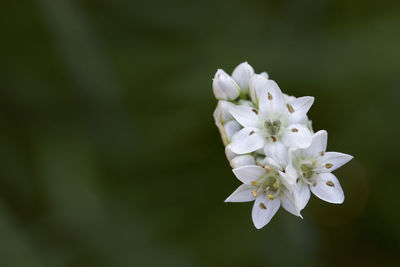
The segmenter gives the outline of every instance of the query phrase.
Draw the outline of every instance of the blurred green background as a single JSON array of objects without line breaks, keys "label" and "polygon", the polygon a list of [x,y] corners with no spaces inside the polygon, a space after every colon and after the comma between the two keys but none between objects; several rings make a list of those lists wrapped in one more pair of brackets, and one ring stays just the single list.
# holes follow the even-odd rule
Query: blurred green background
[{"label": "blurred green background", "polygon": [[[399,266],[400,236],[400,178],[398,172],[400,71],[400,3],[396,1],[307,0],[303,1],[160,1],[37,0],[33,1],[1,1],[0,17],[0,266],[297,266]],[[217,67],[231,72],[235,66],[246,60],[259,72],[267,71],[286,93],[298,96],[311,95],[317,98],[309,114],[315,130],[326,129],[329,133],[328,150],[344,152],[355,156],[354,160],[335,172],[342,184],[346,197],[344,205],[332,205],[313,197],[304,211],[302,220],[281,209],[267,227],[257,231],[251,222],[251,203],[226,204],[222,201],[241,183],[232,175],[212,114],[217,102],[213,97],[211,83]]]}]

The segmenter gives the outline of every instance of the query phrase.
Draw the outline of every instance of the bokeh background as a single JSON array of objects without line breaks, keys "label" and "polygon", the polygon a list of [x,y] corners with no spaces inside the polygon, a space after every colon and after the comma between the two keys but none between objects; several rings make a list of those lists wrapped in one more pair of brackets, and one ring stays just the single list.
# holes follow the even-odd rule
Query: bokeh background
[{"label": "bokeh background", "polygon": [[[400,234],[399,124],[400,68],[400,5],[398,1],[349,0],[263,1],[166,1],[156,0],[138,1],[48,0],[10,1],[0,3],[0,266],[340,266],[400,266]],[[251,219],[251,203],[226,204],[222,201],[240,184],[232,173],[211,114],[216,105],[211,88],[212,79],[218,67],[231,72],[235,66],[246,60],[259,72],[267,71],[286,93],[298,96],[311,95],[317,99],[309,113],[315,130],[326,129],[329,133],[328,149],[355,155],[354,160],[336,172],[347,196],[343,205],[332,205],[313,197],[303,213],[303,220],[280,210],[268,226],[259,231],[254,228]]]}]

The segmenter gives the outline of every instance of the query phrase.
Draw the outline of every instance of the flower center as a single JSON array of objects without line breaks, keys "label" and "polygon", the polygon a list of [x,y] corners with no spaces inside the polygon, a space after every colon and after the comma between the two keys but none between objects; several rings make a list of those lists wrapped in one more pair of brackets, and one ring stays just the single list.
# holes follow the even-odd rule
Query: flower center
[{"label": "flower center", "polygon": [[253,181],[252,183],[256,188],[252,193],[254,197],[261,193],[267,195],[270,200],[272,200],[279,194],[280,190],[280,185],[279,174],[277,171],[271,170],[267,165],[265,168],[267,171],[267,175],[257,181]]},{"label": "flower center", "polygon": [[272,136],[276,136],[279,132],[281,125],[281,121],[279,120],[275,120],[271,121],[265,121],[264,124],[265,128],[266,128],[269,135]]}]

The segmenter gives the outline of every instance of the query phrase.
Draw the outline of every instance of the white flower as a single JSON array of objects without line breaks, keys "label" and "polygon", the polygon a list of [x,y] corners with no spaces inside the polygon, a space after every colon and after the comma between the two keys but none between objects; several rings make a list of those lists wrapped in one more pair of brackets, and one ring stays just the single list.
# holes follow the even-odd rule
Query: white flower
[{"label": "white flower", "polygon": [[213,80],[213,91],[216,98],[220,100],[234,100],[239,96],[240,92],[240,88],[236,82],[226,73],[221,69],[218,69]]},{"label": "white flower", "polygon": [[319,198],[327,202],[339,204],[344,201],[344,194],[338,179],[330,172],[342,166],[353,158],[352,156],[346,154],[335,152],[326,152],[327,140],[327,131],[321,130],[313,135],[311,144],[308,148],[295,150],[291,149],[289,152],[289,163],[286,168],[286,172],[291,180],[290,184],[296,184],[295,189],[296,198],[300,209],[304,208],[310,197],[310,191]]},{"label": "white flower", "polygon": [[232,77],[237,84],[238,84],[241,89],[242,94],[243,93],[247,93],[249,89],[249,81],[250,77],[254,74],[254,70],[252,66],[250,66],[247,62],[243,62],[236,67],[232,73]]},{"label": "white flower", "polygon": [[296,208],[294,197],[286,177],[285,173],[282,172],[282,168],[271,158],[266,158],[262,167],[254,165],[249,165],[243,166],[233,169],[235,175],[243,184],[236,189],[224,202],[246,202],[255,200],[252,211],[252,216],[253,222],[256,228],[259,229],[266,225],[271,219],[280,207],[280,205],[288,211],[297,216],[301,216]]},{"label": "white flower", "polygon": [[259,75],[253,75],[250,82],[250,92],[255,92],[253,97],[257,100],[259,109],[240,105],[242,106],[235,105],[230,108],[230,113],[244,128],[233,136],[230,145],[233,152],[239,154],[244,154],[253,152],[259,149],[263,149],[266,156],[274,158],[283,168],[287,163],[287,148],[305,148],[309,146],[313,135],[304,123],[306,119],[306,114],[314,101],[314,97],[300,97],[286,103],[284,96],[276,83]]}]

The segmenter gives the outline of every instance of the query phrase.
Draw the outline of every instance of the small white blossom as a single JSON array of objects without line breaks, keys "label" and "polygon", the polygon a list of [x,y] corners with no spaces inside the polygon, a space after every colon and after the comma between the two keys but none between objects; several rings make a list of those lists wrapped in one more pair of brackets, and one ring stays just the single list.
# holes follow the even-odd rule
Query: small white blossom
[{"label": "small white blossom", "polygon": [[216,98],[220,100],[234,100],[239,97],[240,92],[240,88],[237,83],[233,80],[231,76],[230,76],[221,69],[217,70],[217,71],[213,80],[213,91]]},{"label": "small white blossom", "polygon": [[250,66],[247,62],[243,62],[236,67],[232,73],[232,77],[237,84],[238,84],[240,88],[242,93],[247,93],[249,90],[249,83],[250,77],[254,74],[254,70],[252,66]]},{"label": "small white blossom", "polygon": [[242,202],[255,201],[252,210],[252,216],[253,222],[256,228],[259,229],[266,225],[270,221],[281,205],[285,209],[295,215],[300,216],[295,204],[294,196],[287,181],[286,175],[281,167],[272,158],[265,158],[263,167],[255,165],[249,165],[243,166],[233,169],[235,175],[243,184],[236,189],[224,202]]},{"label": "small white blossom", "polygon": [[258,75],[258,81],[254,84],[250,83],[250,90],[254,85],[258,103],[258,109],[245,106],[237,105],[230,107],[230,113],[244,128],[232,137],[231,149],[234,153],[241,154],[250,153],[259,149],[263,149],[266,156],[273,157],[282,166],[286,165],[287,161],[287,148],[305,148],[311,144],[312,133],[304,123],[307,119],[306,114],[314,101],[314,97],[300,97],[286,103],[284,96],[278,86],[274,81],[266,79]]},{"label": "small white blossom", "polygon": [[296,188],[295,192],[300,209],[304,208],[308,201],[310,196],[310,191],[319,198],[327,202],[339,204],[344,201],[344,194],[338,179],[331,172],[335,170],[350,161],[353,157],[346,154],[335,152],[326,152],[327,140],[327,131],[321,130],[314,134],[313,136],[311,145],[307,148],[303,149],[291,149],[289,152],[289,163],[286,168],[286,172],[291,179],[291,184],[296,184]]}]

